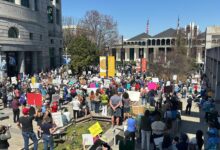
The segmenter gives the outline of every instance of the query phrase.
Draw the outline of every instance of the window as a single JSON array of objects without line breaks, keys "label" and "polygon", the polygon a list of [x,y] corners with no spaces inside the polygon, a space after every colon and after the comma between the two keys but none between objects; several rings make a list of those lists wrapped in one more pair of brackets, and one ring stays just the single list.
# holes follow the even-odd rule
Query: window
[{"label": "window", "polygon": [[60,13],[59,9],[56,9],[56,24],[58,24],[59,26],[60,22]]},{"label": "window", "polygon": [[28,7],[29,9],[29,0],[21,0],[21,5],[25,7]]},{"label": "window", "polygon": [[38,5],[38,0],[34,0],[35,10],[36,11],[38,11],[39,10]]},{"label": "window", "polygon": [[43,38],[41,34],[40,36],[40,40],[41,42]]},{"label": "window", "polygon": [[54,39],[51,39],[51,42],[49,43],[54,44]]},{"label": "window", "polygon": [[33,40],[33,33],[29,33],[29,39],[32,40]]},{"label": "window", "polygon": [[19,32],[17,28],[13,27],[11,27],[8,31],[8,37],[11,38],[18,38],[19,34]]},{"label": "window", "polygon": [[60,40],[60,45],[62,45],[62,40]]},{"label": "window", "polygon": [[49,48],[49,52],[50,62],[50,68],[52,68],[50,69],[55,68],[55,55],[54,51],[55,53],[55,48]]},{"label": "window", "polygon": [[53,7],[49,6],[47,8],[48,19],[48,23],[53,23]]},{"label": "window", "polygon": [[59,4],[59,0],[56,0],[56,4]]}]

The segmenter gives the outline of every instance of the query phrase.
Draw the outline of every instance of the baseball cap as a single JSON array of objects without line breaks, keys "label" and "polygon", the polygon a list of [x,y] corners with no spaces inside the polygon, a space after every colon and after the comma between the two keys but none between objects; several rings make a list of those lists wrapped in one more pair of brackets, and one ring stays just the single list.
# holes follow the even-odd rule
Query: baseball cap
[{"label": "baseball cap", "polygon": [[22,112],[24,115],[28,115],[29,112],[29,108],[23,108]]}]

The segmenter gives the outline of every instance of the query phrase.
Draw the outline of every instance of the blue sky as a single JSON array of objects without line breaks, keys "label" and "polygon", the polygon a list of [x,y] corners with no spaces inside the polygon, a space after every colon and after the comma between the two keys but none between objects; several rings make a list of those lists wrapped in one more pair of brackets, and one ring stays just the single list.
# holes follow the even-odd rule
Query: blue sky
[{"label": "blue sky", "polygon": [[92,10],[97,10],[103,14],[110,15],[117,21],[118,25],[118,30],[120,35],[124,35],[125,38],[130,38],[138,34],[142,33],[146,31],[146,25],[148,18],[150,22],[150,27],[149,31],[150,35],[154,35],[162,31],[171,27],[175,29],[177,25],[177,21],[178,15],[180,18],[180,26],[184,27],[191,22],[195,22],[200,28],[203,32],[207,26],[214,25],[220,25],[220,0],[62,0],[62,10],[63,16],[69,16],[73,17],[76,21],[83,17],[87,11]]}]

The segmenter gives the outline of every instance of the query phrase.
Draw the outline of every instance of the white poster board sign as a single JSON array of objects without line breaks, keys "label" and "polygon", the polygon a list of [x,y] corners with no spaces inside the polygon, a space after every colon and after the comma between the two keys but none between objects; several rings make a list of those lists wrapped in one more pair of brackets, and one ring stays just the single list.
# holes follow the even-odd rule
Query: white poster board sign
[{"label": "white poster board sign", "polygon": [[166,83],[166,86],[170,86],[171,84],[170,80],[169,82],[168,80]]},{"label": "white poster board sign", "polygon": [[98,88],[87,88],[87,94],[90,94],[92,90],[94,93],[95,93]]},{"label": "white poster board sign", "polygon": [[11,77],[11,80],[12,84],[17,84],[17,78],[15,77]]},{"label": "white poster board sign", "polygon": [[152,82],[157,83],[159,82],[159,78],[152,78]]},{"label": "white poster board sign", "polygon": [[139,101],[140,99],[140,92],[134,91],[127,91],[127,92],[129,95],[130,100],[133,101]]},{"label": "white poster board sign", "polygon": [[94,143],[93,138],[91,134],[82,134],[83,144],[86,146],[95,144]]},{"label": "white poster board sign", "polygon": [[61,112],[55,112],[57,113],[52,113],[52,116],[53,120],[57,126],[58,127],[63,127],[63,122]]},{"label": "white poster board sign", "polygon": [[65,115],[69,123],[70,119],[70,112],[63,112],[63,115]]},{"label": "white poster board sign", "polygon": [[176,81],[177,79],[177,75],[173,75],[173,80]]},{"label": "white poster board sign", "polygon": [[72,74],[72,70],[68,70],[68,74],[71,75]]},{"label": "white poster board sign", "polygon": [[58,102],[60,98],[60,95],[58,94],[53,94],[52,96],[52,100],[51,104],[52,106],[53,102]]},{"label": "white poster board sign", "polygon": [[86,71],[83,71],[83,75],[86,75]]},{"label": "white poster board sign", "polygon": [[40,83],[31,84],[33,83],[30,84],[30,85],[32,89],[38,89],[40,87]]},{"label": "white poster board sign", "polygon": [[91,71],[88,71],[88,74],[91,75],[92,74]]},{"label": "white poster board sign", "polygon": [[112,82],[108,79],[104,79],[104,86],[105,88],[109,88],[109,87],[111,83]]}]

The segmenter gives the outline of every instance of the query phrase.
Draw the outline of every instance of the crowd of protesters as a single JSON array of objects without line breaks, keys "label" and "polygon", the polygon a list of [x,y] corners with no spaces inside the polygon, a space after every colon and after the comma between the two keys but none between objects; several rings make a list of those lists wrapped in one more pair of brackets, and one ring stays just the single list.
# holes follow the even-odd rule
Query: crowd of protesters
[{"label": "crowd of protesters", "polygon": [[[112,116],[112,128],[122,125],[126,121],[127,127],[125,134],[125,141],[130,141],[134,143],[136,138],[141,144],[141,149],[149,150],[153,146],[155,148],[171,150],[185,150],[189,148],[193,150],[201,149],[204,144],[203,135],[203,131],[197,130],[195,139],[190,140],[185,132],[178,136],[176,135],[181,117],[181,110],[185,109],[185,114],[190,116],[192,104],[195,100],[198,104],[198,107],[205,112],[205,117],[208,124],[209,122],[208,140],[206,145],[207,149],[218,149],[219,140],[218,129],[220,128],[218,120],[218,112],[215,108],[214,101],[208,93],[207,80],[205,76],[201,79],[201,84],[193,83],[189,79],[185,82],[171,83],[167,86],[167,82],[163,80],[158,81],[156,89],[153,90],[148,88],[148,84],[153,81],[146,78],[146,74],[131,74],[128,76],[123,76],[112,78],[108,78],[107,86],[104,78],[100,78],[96,75],[91,73],[80,76],[72,76],[66,72],[63,67],[49,72],[36,74],[32,76],[27,76],[23,75],[17,77],[17,83],[13,83],[9,77],[0,84],[0,94],[5,108],[7,107],[12,108],[13,114],[13,120],[21,128],[24,141],[24,148],[28,150],[29,138],[33,141],[35,150],[38,146],[37,138],[43,138],[44,149],[48,148],[53,149],[53,134],[57,128],[53,120],[51,113],[57,112],[68,104],[72,104],[73,119],[75,119],[86,116],[89,114],[108,116]],[[149,105],[155,109],[145,111],[138,121],[138,116],[132,115],[132,101],[127,91],[136,91],[140,92],[140,100],[142,106]],[[36,107],[32,110],[33,106],[29,106],[27,100],[27,93],[41,93],[43,101],[43,107]],[[187,107],[183,109],[179,96],[180,95],[187,100]],[[33,130],[33,119],[38,123],[37,137]],[[39,83],[39,87],[33,87],[31,77],[35,77],[35,84]],[[59,95],[59,100],[54,102],[53,98],[54,93]],[[11,138],[9,132],[4,132],[8,138]],[[22,117],[20,117],[20,109],[22,112]],[[126,146],[126,142],[124,142],[124,149]]]}]

